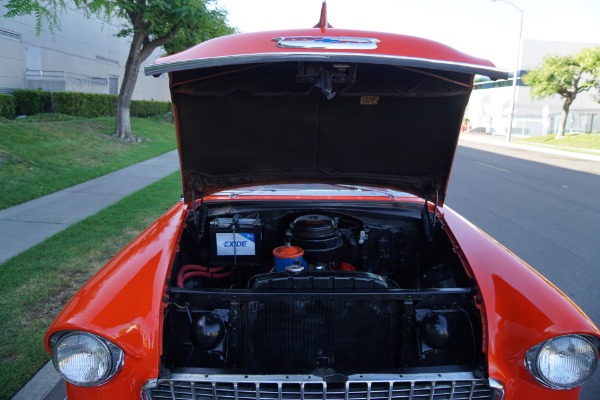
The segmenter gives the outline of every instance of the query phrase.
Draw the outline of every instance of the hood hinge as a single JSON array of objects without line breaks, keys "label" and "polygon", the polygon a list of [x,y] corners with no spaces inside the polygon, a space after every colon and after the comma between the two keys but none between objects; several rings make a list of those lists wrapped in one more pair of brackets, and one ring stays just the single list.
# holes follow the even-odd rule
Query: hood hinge
[{"label": "hood hinge", "polygon": [[[422,213],[422,217],[424,229],[426,239],[430,244],[433,240],[433,234],[436,227],[436,220],[437,210],[439,198],[439,190],[437,186],[432,184],[431,188],[424,197],[424,208]],[[429,203],[433,202],[434,206],[433,215],[429,211]],[[432,202],[430,199],[433,197]]]},{"label": "hood hinge", "polygon": [[192,201],[193,211],[192,211],[194,219],[195,230],[197,234],[199,240],[203,239],[205,235],[206,217],[206,212],[204,202],[204,192],[200,192],[200,203],[197,207],[195,201],[196,194],[196,190],[192,187]]}]

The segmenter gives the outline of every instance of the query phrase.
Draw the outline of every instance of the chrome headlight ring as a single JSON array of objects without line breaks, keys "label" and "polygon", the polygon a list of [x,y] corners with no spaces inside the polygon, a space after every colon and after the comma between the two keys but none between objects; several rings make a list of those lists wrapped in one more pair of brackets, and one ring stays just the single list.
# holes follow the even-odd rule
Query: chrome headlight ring
[{"label": "chrome headlight ring", "polygon": [[75,331],[67,331],[54,334],[50,340],[53,363],[56,369],[66,381],[76,386],[89,387],[99,386],[112,378],[122,367],[124,360],[124,354],[122,350],[110,341],[99,336],[87,332]]},{"label": "chrome headlight ring", "polygon": [[596,338],[579,335],[564,335],[550,339],[531,348],[525,355],[525,367],[534,377],[538,381],[545,386],[557,390],[566,390],[574,388],[583,384],[592,376],[598,365],[598,342]]}]

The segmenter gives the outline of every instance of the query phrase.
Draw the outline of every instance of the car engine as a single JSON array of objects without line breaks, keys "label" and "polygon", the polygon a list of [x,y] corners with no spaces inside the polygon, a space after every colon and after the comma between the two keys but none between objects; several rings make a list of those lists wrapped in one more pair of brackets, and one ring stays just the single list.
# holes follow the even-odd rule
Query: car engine
[{"label": "car engine", "polygon": [[481,318],[476,302],[477,290],[442,227],[421,204],[393,205],[336,203],[301,205],[240,202],[234,204],[202,205],[189,214],[168,284],[168,303],[164,317],[162,369],[165,376],[174,370],[200,373],[273,374],[312,374],[327,376],[362,373],[419,372],[434,366],[436,372],[483,369]]}]

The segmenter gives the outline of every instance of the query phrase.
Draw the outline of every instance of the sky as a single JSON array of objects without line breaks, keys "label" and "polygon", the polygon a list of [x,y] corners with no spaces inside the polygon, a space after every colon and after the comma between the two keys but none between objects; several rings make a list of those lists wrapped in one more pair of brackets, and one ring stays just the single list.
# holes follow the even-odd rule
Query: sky
[{"label": "sky", "polygon": [[[521,14],[518,9],[523,9],[523,39],[600,44],[600,0],[509,0],[469,0],[327,0],[328,18],[330,24],[336,28],[391,32],[427,38],[446,44],[470,55],[491,60],[497,67],[512,71],[516,66]],[[244,32],[312,27],[318,22],[322,0],[218,0],[219,6],[229,12],[229,24]]]}]

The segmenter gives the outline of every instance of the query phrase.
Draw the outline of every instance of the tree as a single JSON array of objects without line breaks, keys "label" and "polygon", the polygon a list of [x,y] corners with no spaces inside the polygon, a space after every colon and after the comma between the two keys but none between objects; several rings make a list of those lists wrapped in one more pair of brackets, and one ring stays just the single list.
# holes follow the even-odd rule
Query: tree
[{"label": "tree", "polygon": [[[227,13],[216,6],[216,0],[73,0],[73,3],[87,15],[102,14],[108,17],[117,16],[127,23],[116,36],[132,36],[132,41],[118,98],[115,129],[115,133],[121,140],[131,142],[136,140],[131,130],[130,119],[130,104],[140,67],[142,62],[147,59],[154,50],[162,46],[169,52],[176,52],[206,39],[236,32],[227,23]],[[60,28],[58,14],[65,9],[68,0],[9,0],[6,6],[8,11],[6,17],[32,14],[36,16],[38,35],[43,22],[48,23],[50,30]]]},{"label": "tree", "polygon": [[578,94],[592,89],[600,84],[600,46],[592,48],[586,48],[573,55],[563,56],[553,55],[545,57],[541,66],[528,72],[523,77],[524,83],[530,87],[532,99],[537,98],[541,99],[556,94],[563,98],[561,121],[555,137],[559,138],[564,136],[567,117],[572,104]]}]

